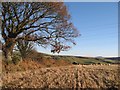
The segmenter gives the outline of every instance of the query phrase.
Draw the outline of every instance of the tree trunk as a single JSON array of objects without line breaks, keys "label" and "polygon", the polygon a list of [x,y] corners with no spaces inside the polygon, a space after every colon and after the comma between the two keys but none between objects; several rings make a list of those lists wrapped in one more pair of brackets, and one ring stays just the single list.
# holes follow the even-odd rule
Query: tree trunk
[{"label": "tree trunk", "polygon": [[4,46],[3,47],[3,52],[5,61],[9,61],[7,62],[12,61],[13,49],[15,45],[15,39],[11,38],[7,39]]},{"label": "tree trunk", "polygon": [[12,61],[12,51],[8,50],[8,49],[7,47],[4,51],[4,57],[5,61]]}]

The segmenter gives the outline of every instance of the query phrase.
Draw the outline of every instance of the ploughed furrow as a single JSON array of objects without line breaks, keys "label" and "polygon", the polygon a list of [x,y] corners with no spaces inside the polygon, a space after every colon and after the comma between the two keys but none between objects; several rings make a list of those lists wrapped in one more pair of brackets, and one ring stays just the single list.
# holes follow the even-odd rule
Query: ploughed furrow
[{"label": "ploughed furrow", "polygon": [[117,65],[103,66],[95,65],[97,66],[87,65],[78,65],[72,66],[72,65],[70,66],[57,67],[49,68],[43,68],[35,70],[31,70],[22,72],[10,73],[4,73],[2,76],[2,82],[3,80],[2,86],[7,88],[11,87],[10,88],[20,87],[21,88],[118,88],[119,82]]}]

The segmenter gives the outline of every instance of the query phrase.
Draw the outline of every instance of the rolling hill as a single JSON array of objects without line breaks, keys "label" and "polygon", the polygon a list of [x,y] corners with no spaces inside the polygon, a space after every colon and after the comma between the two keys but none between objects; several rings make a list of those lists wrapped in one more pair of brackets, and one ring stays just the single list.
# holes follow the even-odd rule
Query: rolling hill
[{"label": "rolling hill", "polygon": [[35,54],[31,53],[33,54],[29,56],[28,59],[23,60],[25,61],[19,62],[17,63],[19,64],[14,64],[6,65],[3,61],[2,64],[2,71],[5,72],[9,72],[24,71],[34,69],[48,67],[56,67],[63,66],[67,66],[72,65],[75,61],[78,64],[86,65],[95,64],[118,64],[119,62],[119,60],[111,58],[96,58],[90,57],[74,56],[65,56],[55,55],[51,55],[43,53],[37,53]]},{"label": "rolling hill", "polygon": [[69,56],[55,55],[50,55],[42,53],[38,53],[40,54],[37,56],[42,56],[47,59],[61,60],[63,60],[67,61],[71,63],[76,62],[80,64],[99,64],[97,63],[101,64],[99,63],[104,64],[114,64],[119,63],[120,57],[113,57],[109,58],[105,57],[100,58],[96,57],[89,57],[75,56]]}]

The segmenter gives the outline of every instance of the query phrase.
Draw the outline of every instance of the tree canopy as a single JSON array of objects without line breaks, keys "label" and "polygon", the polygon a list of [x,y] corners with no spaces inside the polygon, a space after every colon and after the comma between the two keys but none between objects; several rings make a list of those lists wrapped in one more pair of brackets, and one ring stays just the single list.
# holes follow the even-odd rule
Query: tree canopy
[{"label": "tree canopy", "polygon": [[2,16],[1,14],[2,24],[1,31],[3,39],[4,39],[3,50],[5,54],[5,55],[7,59],[8,53],[8,52],[12,52],[13,49],[16,43],[17,42],[21,40],[32,41],[42,46],[46,45],[49,46],[49,45],[53,47],[54,52],[59,52],[62,50],[66,50],[71,47],[65,43],[68,42],[75,44],[74,39],[74,38],[80,35],[70,20],[70,16],[66,7],[63,2],[13,2],[4,2],[1,4]]}]

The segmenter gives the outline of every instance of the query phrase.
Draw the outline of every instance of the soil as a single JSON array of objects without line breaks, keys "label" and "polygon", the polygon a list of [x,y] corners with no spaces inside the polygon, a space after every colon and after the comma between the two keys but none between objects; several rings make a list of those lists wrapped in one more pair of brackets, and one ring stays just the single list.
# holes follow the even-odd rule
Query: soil
[{"label": "soil", "polygon": [[[118,72],[119,70],[118,65],[74,65],[66,64],[63,66],[43,67],[37,68],[39,67],[34,64],[35,65],[31,67],[37,67],[34,69],[28,69],[24,71],[8,72],[2,73],[2,87],[5,88],[45,88],[43,89],[48,88],[72,88],[70,89],[75,88],[110,88],[114,90],[115,88],[119,88],[119,77]],[[26,65],[25,63],[24,65]],[[54,64],[54,61],[53,62]]]}]

